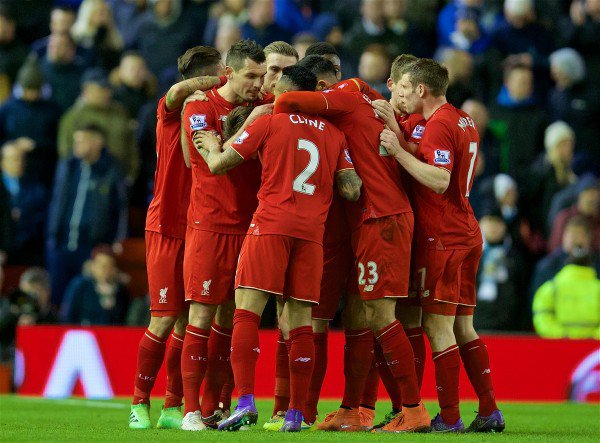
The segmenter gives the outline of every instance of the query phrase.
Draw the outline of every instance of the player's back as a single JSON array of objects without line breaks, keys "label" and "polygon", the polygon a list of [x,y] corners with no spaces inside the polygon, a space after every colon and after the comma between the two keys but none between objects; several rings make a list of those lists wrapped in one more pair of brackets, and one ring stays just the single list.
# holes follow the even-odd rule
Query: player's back
[{"label": "player's back", "polygon": [[428,120],[417,155],[422,160],[434,165],[448,170],[451,174],[449,186],[443,194],[439,194],[421,185],[416,193],[419,223],[416,229],[430,247],[449,249],[467,249],[482,243],[481,233],[468,199],[473,182],[479,144],[479,135],[474,123],[469,115],[449,104],[445,104]]},{"label": "player's back", "polygon": [[264,117],[270,120],[268,134],[259,155],[262,165],[262,184],[258,195],[259,204],[250,230],[257,229],[262,234],[274,228],[280,233],[321,243],[323,238],[324,225],[333,196],[334,176],[341,153],[345,151],[346,145],[344,135],[331,123],[320,117],[298,113],[282,114]]},{"label": "player's back", "polygon": [[363,182],[362,196],[360,201],[361,205],[362,217],[356,217],[353,213],[351,223],[354,229],[363,219],[376,218],[412,211],[409,201],[403,186],[400,171],[394,158],[388,155],[384,148],[380,146],[380,134],[384,128],[384,123],[375,113],[371,105],[371,101],[365,94],[358,92],[343,92],[332,90],[323,92],[328,103],[328,110],[323,114],[345,134],[354,165]]},{"label": "player's back", "polygon": [[157,160],[154,185],[153,198],[148,209],[146,224],[146,230],[158,232],[171,237],[184,238],[187,224],[187,213],[190,199],[191,173],[185,164],[180,143],[181,119],[181,108],[170,111],[166,109],[165,96],[159,100],[157,110],[156,143]]}]

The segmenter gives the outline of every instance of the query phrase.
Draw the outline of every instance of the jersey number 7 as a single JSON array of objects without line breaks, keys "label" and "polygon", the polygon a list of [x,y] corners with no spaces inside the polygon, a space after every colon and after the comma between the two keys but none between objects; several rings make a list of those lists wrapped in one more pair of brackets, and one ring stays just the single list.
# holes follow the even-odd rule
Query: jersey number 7
[{"label": "jersey number 7", "polygon": [[308,152],[310,156],[308,164],[304,170],[294,179],[293,186],[293,190],[297,192],[309,195],[313,195],[317,186],[307,183],[310,178],[316,171],[319,165],[320,157],[319,151],[316,145],[309,140],[299,139],[297,147],[298,150],[304,150]]},{"label": "jersey number 7", "polygon": [[471,142],[469,145],[469,152],[471,155],[470,165],[467,177],[465,197],[469,198],[470,192],[470,185],[472,177],[478,150],[477,142]]}]

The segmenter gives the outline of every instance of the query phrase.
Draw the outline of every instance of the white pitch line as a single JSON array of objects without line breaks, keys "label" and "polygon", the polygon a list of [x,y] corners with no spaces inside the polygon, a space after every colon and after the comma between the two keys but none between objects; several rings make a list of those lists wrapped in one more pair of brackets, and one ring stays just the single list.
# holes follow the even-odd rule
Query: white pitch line
[{"label": "white pitch line", "polygon": [[43,403],[51,403],[63,405],[80,406],[96,408],[115,409],[124,409],[129,408],[129,405],[118,403],[114,403],[106,401],[97,401],[82,399],[53,399],[37,397],[25,397],[17,396],[18,399]]}]

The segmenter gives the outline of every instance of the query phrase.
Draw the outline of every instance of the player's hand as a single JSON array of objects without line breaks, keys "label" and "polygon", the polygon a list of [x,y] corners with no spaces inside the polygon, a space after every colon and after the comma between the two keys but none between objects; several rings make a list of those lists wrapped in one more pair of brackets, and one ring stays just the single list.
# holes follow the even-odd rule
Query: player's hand
[{"label": "player's hand", "polygon": [[246,123],[248,125],[254,121],[259,117],[264,115],[268,115],[272,114],[274,104],[266,104],[258,106],[255,107],[247,118]]},{"label": "player's hand", "polygon": [[206,96],[205,92],[200,90],[196,90],[196,91],[187,97],[184,102],[184,106],[188,103],[194,101],[208,101],[208,97]]},{"label": "player's hand", "polygon": [[379,117],[383,119],[388,128],[395,132],[400,132],[400,129],[395,117],[395,113],[392,105],[388,101],[379,99],[372,102],[372,106]]},{"label": "player's hand", "polygon": [[194,145],[197,150],[204,149],[210,151],[215,151],[220,152],[221,148],[221,140],[220,136],[216,133],[211,131],[197,131],[193,134],[193,138],[192,140]]},{"label": "player's hand", "polygon": [[399,141],[395,133],[389,129],[384,129],[380,135],[380,140],[381,144],[386,150],[390,156],[396,156],[402,149],[400,145]]}]

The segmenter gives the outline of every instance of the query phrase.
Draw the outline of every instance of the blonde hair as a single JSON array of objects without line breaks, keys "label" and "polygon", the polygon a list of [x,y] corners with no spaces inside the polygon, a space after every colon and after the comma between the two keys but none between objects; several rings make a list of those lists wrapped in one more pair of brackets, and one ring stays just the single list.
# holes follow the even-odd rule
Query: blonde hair
[{"label": "blonde hair", "polygon": [[[96,7],[100,4],[106,4],[110,7],[105,0],[84,0],[81,5],[78,12],[76,21],[71,29],[71,34],[75,42],[89,48],[93,43],[94,38],[97,32],[97,28],[94,28],[89,25],[90,19]],[[108,27],[104,42],[110,48],[114,50],[122,50],[124,47],[124,40],[115,26],[112,17],[112,10],[111,12],[111,21]]]},{"label": "blonde hair", "polygon": [[266,46],[264,49],[265,57],[272,53],[281,55],[295,57],[298,61],[299,56],[295,48],[288,43],[283,41],[275,41]]}]

